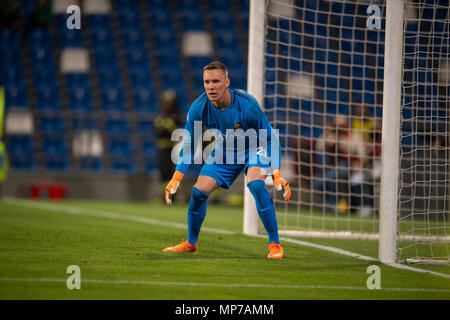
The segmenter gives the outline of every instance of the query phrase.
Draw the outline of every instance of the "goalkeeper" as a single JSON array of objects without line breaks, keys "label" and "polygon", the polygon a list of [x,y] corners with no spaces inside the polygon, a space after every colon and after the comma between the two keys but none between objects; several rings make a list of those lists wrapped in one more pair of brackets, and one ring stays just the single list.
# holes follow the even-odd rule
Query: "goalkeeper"
[{"label": "goalkeeper", "polygon": [[[215,61],[204,67],[203,76],[205,92],[190,107],[185,128],[191,134],[185,141],[173,176],[165,191],[165,201],[169,207],[172,203],[172,197],[177,190],[184,175],[193,159],[192,141],[190,137],[194,136],[194,122],[201,121],[202,127],[214,129],[227,139],[233,139],[237,137],[229,135],[230,130],[243,129],[243,131],[254,129],[261,143],[260,129],[264,129],[267,134],[267,144],[258,147],[255,153],[246,146],[242,153],[232,143],[232,148],[227,144],[222,154],[216,136],[216,146],[210,157],[200,171],[198,179],[194,186],[188,209],[188,235],[187,240],[178,245],[165,248],[163,252],[193,252],[197,250],[197,244],[201,226],[206,215],[208,196],[218,187],[228,189],[243,170],[247,177],[247,185],[255,200],[258,213],[268,234],[269,246],[268,258],[284,258],[284,252],[278,236],[278,227],[272,198],[266,188],[264,181],[271,166],[273,180],[277,190],[284,190],[283,196],[286,201],[290,199],[291,191],[288,183],[282,178],[280,170],[280,150],[278,138],[268,120],[254,97],[242,90],[229,88],[230,82],[227,69],[221,62]],[[271,141],[275,142],[277,154],[275,162],[271,156]],[[220,161],[225,154],[227,162]],[[186,151],[190,153],[187,157]]]}]

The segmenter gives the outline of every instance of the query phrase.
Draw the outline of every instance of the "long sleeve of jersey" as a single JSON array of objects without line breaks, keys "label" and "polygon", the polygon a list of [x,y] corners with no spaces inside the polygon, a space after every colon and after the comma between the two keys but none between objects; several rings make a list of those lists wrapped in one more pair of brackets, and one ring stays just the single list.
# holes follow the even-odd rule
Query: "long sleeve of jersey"
[{"label": "long sleeve of jersey", "polygon": [[259,132],[258,130],[262,129],[266,130],[267,134],[267,144],[265,145],[261,141],[261,136],[260,139],[260,147],[264,147],[267,152],[267,156],[270,157],[272,170],[280,169],[281,163],[281,146],[279,138],[275,130],[270,123],[266,115],[261,108],[257,100],[251,95],[242,90],[238,89],[234,91],[248,102],[242,109],[242,112],[244,112],[244,117],[249,126]]},{"label": "long sleeve of jersey", "polygon": [[268,157],[271,159],[271,164],[272,170],[280,169],[281,163],[281,147],[279,138],[274,129],[268,120],[264,112],[259,108],[259,112],[253,113],[257,119],[253,120],[257,123],[258,129],[262,129],[267,130],[267,145],[260,145],[266,148]]},{"label": "long sleeve of jersey", "polygon": [[184,175],[189,168],[189,167],[194,161],[195,150],[194,141],[194,129],[195,121],[201,121],[201,117],[198,111],[199,108],[195,105],[192,105],[188,113],[187,121],[185,127],[186,136],[184,140],[183,145],[180,151],[177,163],[176,170],[182,172]]}]

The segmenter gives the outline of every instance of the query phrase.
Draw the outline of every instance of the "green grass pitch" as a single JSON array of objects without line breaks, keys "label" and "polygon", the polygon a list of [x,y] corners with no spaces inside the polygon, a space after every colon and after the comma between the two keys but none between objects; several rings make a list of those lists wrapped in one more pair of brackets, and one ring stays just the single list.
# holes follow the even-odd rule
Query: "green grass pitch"
[{"label": "green grass pitch", "polygon": [[[0,201],[0,299],[156,299],[160,300],[223,299],[268,299],[272,300],[313,299],[450,299],[450,279],[443,277],[394,268],[374,261],[367,261],[307,246],[284,242],[286,259],[267,259],[267,240],[263,237],[242,236],[242,209],[210,205],[200,238],[198,251],[194,253],[162,253],[163,248],[177,243],[186,236],[186,205],[176,205],[170,208],[157,204],[80,201],[67,201],[56,203],[5,199]],[[377,258],[377,241],[357,240],[301,239],[310,242],[330,246]],[[69,276],[66,269],[71,265],[78,265],[81,271],[81,289],[68,290],[66,281]],[[367,285],[367,268],[374,264],[379,266],[381,290],[368,290]],[[450,270],[444,266],[413,266],[448,274]]]}]

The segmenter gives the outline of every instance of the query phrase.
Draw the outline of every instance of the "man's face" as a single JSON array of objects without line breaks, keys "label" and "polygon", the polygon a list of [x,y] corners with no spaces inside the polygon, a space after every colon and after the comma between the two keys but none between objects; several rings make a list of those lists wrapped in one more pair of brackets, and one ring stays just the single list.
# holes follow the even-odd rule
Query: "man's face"
[{"label": "man's face", "polygon": [[226,98],[226,93],[229,86],[230,82],[229,78],[227,78],[223,70],[216,69],[214,70],[205,70],[203,76],[204,83],[204,87],[210,101],[214,104],[220,102]]}]

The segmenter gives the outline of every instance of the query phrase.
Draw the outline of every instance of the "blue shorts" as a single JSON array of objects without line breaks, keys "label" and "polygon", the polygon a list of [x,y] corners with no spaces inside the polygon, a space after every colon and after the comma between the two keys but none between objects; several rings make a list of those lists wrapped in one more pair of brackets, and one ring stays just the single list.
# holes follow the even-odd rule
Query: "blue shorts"
[{"label": "blue shorts", "polygon": [[252,159],[252,161],[247,160],[245,164],[215,164],[217,163],[210,164],[206,163],[200,171],[199,176],[203,175],[208,176],[216,180],[218,186],[225,189],[229,189],[232,184],[243,170],[246,175],[248,170],[248,169],[252,167],[260,167],[268,171],[270,167],[270,162],[266,159],[261,158],[265,156],[255,155]]}]

